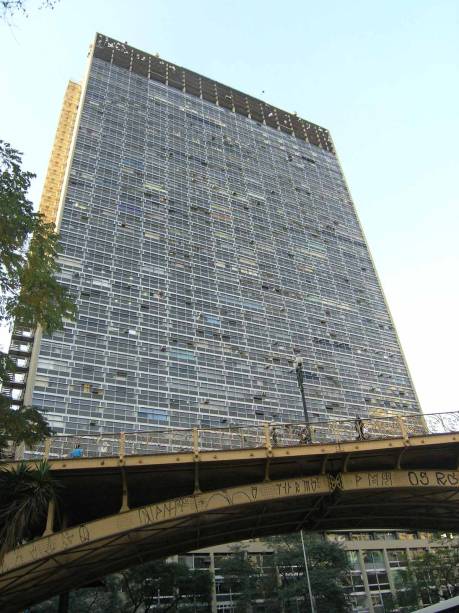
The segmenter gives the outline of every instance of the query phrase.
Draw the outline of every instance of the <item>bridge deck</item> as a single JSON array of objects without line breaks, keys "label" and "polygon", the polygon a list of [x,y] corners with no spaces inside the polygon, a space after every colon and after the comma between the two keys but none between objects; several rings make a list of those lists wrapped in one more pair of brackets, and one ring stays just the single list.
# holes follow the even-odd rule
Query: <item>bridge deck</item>
[{"label": "bridge deck", "polygon": [[62,485],[59,507],[54,519],[53,532],[40,537],[45,525],[40,526],[35,540],[7,553],[0,568],[0,610],[6,613],[16,611],[53,594],[88,583],[109,573],[143,561],[222,543],[296,530],[377,529],[417,529],[459,531],[459,432],[385,439],[276,447],[218,450],[163,454],[50,460],[52,471]]}]

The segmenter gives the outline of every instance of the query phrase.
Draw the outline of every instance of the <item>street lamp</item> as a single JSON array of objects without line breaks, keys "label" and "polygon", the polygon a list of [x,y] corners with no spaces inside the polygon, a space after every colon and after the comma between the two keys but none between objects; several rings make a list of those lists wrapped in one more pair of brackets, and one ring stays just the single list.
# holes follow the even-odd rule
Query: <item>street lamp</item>
[{"label": "street lamp", "polygon": [[305,571],[307,582],[309,596],[311,609],[311,613],[316,613],[315,602],[311,586],[308,566],[308,562],[305,544],[303,534],[303,530],[300,530],[301,541],[302,545],[304,560],[305,567]]},{"label": "street lamp", "polygon": [[295,369],[297,378],[298,386],[300,390],[301,395],[304,414],[305,423],[309,425],[309,417],[307,409],[305,394],[304,389],[304,379],[303,360],[302,356],[295,359]]}]

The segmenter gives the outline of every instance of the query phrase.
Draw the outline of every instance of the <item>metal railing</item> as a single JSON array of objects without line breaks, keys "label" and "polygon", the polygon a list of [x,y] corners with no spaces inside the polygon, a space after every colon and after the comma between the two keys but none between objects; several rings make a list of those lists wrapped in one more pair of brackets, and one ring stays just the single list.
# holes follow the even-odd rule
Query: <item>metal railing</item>
[{"label": "metal railing", "polygon": [[16,453],[16,459],[23,457],[30,459],[48,459],[90,457],[121,457],[135,455],[153,455],[184,452],[197,453],[201,451],[218,450],[270,448],[320,444],[336,444],[353,441],[398,438],[459,432],[459,412],[428,414],[403,414],[391,416],[322,421],[311,422],[307,425],[299,423],[262,423],[255,425],[235,425],[222,428],[158,429],[146,431],[73,435],[59,435],[46,439],[32,450],[26,450],[24,454]]}]

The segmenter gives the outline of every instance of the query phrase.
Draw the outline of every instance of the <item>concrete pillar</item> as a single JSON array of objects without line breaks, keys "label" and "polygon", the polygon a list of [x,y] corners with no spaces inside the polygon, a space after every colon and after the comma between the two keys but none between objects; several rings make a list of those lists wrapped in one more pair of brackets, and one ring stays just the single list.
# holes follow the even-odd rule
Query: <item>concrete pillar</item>
[{"label": "concrete pillar", "polygon": [[389,560],[387,550],[384,547],[383,552],[384,563],[389,583],[391,592],[395,601],[397,600],[397,594],[395,582],[394,582],[392,574]]},{"label": "concrete pillar", "polygon": [[216,585],[215,566],[214,553],[210,551],[210,564],[209,569],[211,577],[211,613],[217,613],[217,596]]},{"label": "concrete pillar", "polygon": [[370,589],[366,572],[364,559],[362,549],[358,548],[358,553],[359,563],[362,573],[362,577],[368,604],[369,613],[375,613],[374,608],[372,602]]}]

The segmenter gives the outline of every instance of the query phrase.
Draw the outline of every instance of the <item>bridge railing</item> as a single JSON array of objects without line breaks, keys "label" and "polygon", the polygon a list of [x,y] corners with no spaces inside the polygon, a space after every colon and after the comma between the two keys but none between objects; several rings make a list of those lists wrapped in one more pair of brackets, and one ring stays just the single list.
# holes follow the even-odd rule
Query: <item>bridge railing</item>
[{"label": "bridge railing", "polygon": [[219,450],[269,448],[331,443],[337,444],[359,440],[371,440],[409,437],[451,432],[459,432],[459,412],[428,414],[404,414],[397,415],[311,422],[307,424],[262,423],[254,425],[231,425],[221,428],[161,429],[115,433],[102,433],[95,435],[58,435],[47,439],[32,450],[27,450],[25,457],[32,459],[49,458],[108,457],[122,457],[132,455],[155,455],[168,453],[191,452],[210,450]]}]

